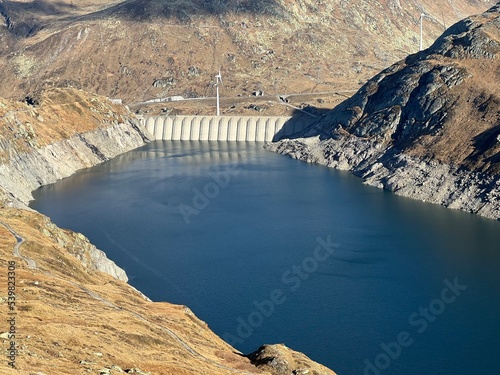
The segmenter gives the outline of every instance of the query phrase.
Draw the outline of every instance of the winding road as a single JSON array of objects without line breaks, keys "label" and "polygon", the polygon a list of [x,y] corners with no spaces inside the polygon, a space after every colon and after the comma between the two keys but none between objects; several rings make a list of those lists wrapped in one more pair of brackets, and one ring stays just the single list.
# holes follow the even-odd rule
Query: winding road
[{"label": "winding road", "polygon": [[14,247],[13,254],[15,256],[22,259],[26,262],[29,269],[37,269],[36,262],[32,259],[29,258],[22,255],[19,249],[23,242],[25,241],[23,237],[19,235],[16,231],[14,231],[10,225],[0,220],[0,224],[4,226],[15,238],[16,239],[16,243]]}]

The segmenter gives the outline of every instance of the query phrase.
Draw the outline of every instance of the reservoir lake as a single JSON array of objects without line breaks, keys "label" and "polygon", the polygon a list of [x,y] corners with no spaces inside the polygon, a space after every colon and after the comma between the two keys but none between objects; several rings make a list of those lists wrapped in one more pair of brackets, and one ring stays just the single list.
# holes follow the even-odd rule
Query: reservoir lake
[{"label": "reservoir lake", "polygon": [[500,374],[500,222],[401,197],[363,184],[361,180],[348,173],[301,162],[264,150],[262,143],[157,141],[35,191],[31,207],[47,215],[59,226],[81,232],[128,273],[129,283],[154,300],[186,305],[216,333],[242,352],[249,353],[263,344],[282,343],[331,368],[339,374],[443,375]]}]

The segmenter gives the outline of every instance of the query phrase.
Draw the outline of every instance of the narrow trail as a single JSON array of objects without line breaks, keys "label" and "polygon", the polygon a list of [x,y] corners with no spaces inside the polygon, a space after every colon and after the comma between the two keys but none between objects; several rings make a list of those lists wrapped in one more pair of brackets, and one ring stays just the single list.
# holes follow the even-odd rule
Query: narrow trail
[{"label": "narrow trail", "polygon": [[155,326],[167,334],[179,344],[185,348],[193,357],[200,359],[217,367],[235,373],[247,375],[254,375],[258,373],[244,371],[228,367],[219,363],[218,362],[206,357],[198,352],[182,339],[172,330],[160,324],[150,321],[140,314],[132,310],[116,305],[112,302],[98,295],[98,294],[79,284],[62,278],[62,277],[57,276],[41,271],[49,276],[56,277],[77,287],[94,299],[103,303],[104,304],[117,310],[123,311],[142,321]]},{"label": "narrow trail", "polygon": [[24,242],[25,241],[23,237],[19,235],[16,231],[14,231],[10,225],[2,221],[0,221],[1,226],[2,225],[15,237],[16,241],[13,252],[13,255],[24,260],[27,264],[28,268],[33,270],[37,269],[36,263],[33,259],[26,257],[22,255],[19,249],[20,247]]},{"label": "narrow trail", "polygon": [[167,334],[179,344],[185,348],[191,355],[215,366],[221,369],[227,370],[235,373],[249,375],[255,375],[255,373],[239,370],[225,366],[201,354],[194,349],[186,342],[182,339],[172,330],[160,324],[150,321],[140,314],[132,310],[118,306],[82,285],[53,274],[38,269],[35,260],[28,258],[21,253],[19,248],[26,240],[19,234],[8,224],[0,220],[0,225],[2,225],[13,235],[16,240],[16,243],[13,250],[13,255],[25,261],[29,269],[36,270],[50,277],[56,278],[79,288],[93,299],[102,303],[109,307],[125,312],[142,321],[155,326]]}]

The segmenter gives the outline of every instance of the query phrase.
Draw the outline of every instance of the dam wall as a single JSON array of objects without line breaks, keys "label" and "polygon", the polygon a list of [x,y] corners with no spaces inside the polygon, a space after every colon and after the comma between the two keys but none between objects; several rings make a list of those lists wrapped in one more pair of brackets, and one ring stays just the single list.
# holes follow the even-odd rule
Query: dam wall
[{"label": "dam wall", "polygon": [[139,118],[143,126],[158,140],[224,141],[255,141],[259,142],[270,141],[275,141],[294,134],[303,130],[311,124],[304,121],[293,121],[292,117],[248,116],[144,116]]}]

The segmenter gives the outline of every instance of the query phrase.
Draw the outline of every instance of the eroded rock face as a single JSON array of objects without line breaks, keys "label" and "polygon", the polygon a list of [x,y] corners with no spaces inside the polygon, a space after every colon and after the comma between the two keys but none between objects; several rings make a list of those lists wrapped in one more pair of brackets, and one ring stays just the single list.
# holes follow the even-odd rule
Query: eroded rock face
[{"label": "eroded rock face", "polygon": [[46,94],[46,102],[37,107],[17,103],[1,104],[0,109],[0,127],[3,131],[0,135],[0,188],[8,192],[10,197],[18,203],[26,205],[32,199],[31,192],[39,187],[69,176],[77,170],[90,167],[110,159],[117,155],[139,147],[150,141],[152,137],[139,125],[139,121],[122,107],[112,104],[108,99],[72,89],[58,90]]},{"label": "eroded rock face", "polygon": [[500,4],[483,14],[467,19],[451,27],[427,50],[411,56],[376,75],[353,96],[332,110],[307,130],[291,139],[266,146],[271,150],[310,162],[315,162],[350,171],[364,179],[366,183],[393,191],[402,195],[476,213],[492,218],[500,219],[500,141],[500,98],[498,90],[500,79]]}]

